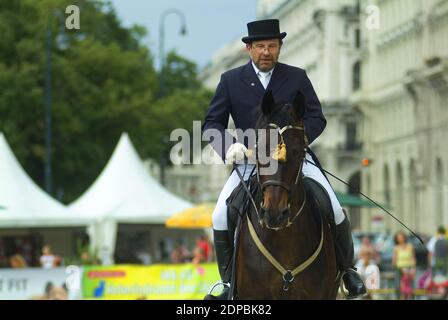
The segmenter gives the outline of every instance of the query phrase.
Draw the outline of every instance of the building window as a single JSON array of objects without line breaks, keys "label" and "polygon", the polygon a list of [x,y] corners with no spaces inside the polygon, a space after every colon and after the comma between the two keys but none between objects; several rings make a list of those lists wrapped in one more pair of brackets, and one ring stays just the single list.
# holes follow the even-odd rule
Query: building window
[{"label": "building window", "polygon": [[354,41],[355,45],[355,48],[358,49],[361,47],[361,32],[359,28],[356,28],[355,31],[354,37],[355,37]]},{"label": "building window", "polygon": [[346,150],[353,151],[359,150],[360,146],[357,142],[357,123],[355,122],[348,122],[346,125]]},{"label": "building window", "polygon": [[355,92],[361,88],[361,63],[362,62],[358,61],[354,64],[353,68],[353,72],[352,87]]}]

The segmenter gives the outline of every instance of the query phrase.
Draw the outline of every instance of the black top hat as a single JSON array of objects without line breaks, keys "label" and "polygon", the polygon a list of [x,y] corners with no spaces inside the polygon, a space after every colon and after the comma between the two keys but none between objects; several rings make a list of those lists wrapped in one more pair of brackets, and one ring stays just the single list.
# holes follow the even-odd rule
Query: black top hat
[{"label": "black top hat", "polygon": [[284,32],[280,33],[279,20],[275,19],[269,19],[265,20],[262,20],[250,22],[247,24],[248,32],[248,36],[242,38],[243,43],[249,43],[253,41],[259,40],[274,39],[274,38],[283,39],[287,34]]}]

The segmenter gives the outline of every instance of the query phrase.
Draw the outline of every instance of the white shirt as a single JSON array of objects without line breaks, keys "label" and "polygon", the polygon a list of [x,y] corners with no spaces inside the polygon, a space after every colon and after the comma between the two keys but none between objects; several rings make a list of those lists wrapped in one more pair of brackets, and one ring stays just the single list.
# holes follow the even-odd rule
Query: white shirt
[{"label": "white shirt", "polygon": [[55,261],[56,257],[53,255],[42,255],[40,258],[40,260],[42,268],[46,269],[50,269],[54,267],[55,267]]},{"label": "white shirt", "polygon": [[255,72],[260,80],[260,81],[265,89],[266,89],[270,81],[273,71],[275,67],[270,70],[271,71],[265,72],[264,72],[258,69],[258,68],[254,63],[252,60],[252,65],[255,71]]},{"label": "white shirt", "polygon": [[367,289],[372,290],[379,289],[380,287],[380,272],[378,266],[373,262],[375,261],[369,261],[369,265],[365,266],[364,261],[360,260],[359,259],[355,266],[357,270],[358,274],[360,274],[365,283]]},{"label": "white shirt", "polygon": [[435,245],[437,241],[437,240],[442,239],[446,238],[445,237],[440,235],[436,235],[431,238],[427,244],[427,250],[432,254],[431,257],[431,266],[434,266],[435,264],[435,256],[434,258]]}]

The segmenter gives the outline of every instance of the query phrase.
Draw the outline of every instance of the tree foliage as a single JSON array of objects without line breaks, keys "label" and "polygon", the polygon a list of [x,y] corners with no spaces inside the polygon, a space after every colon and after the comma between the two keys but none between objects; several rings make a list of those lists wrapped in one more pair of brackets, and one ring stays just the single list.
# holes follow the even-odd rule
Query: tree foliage
[{"label": "tree foliage", "polygon": [[[30,176],[40,185],[44,185],[45,143],[45,75],[47,68],[47,55],[46,36],[50,27],[52,31],[51,55],[52,59],[52,138],[53,196],[59,190],[63,190],[63,202],[70,202],[79,196],[94,180],[105,166],[122,132],[128,132],[142,158],[152,157],[157,159],[163,150],[162,137],[169,135],[170,130],[179,127],[190,128],[193,120],[202,119],[211,94],[202,88],[197,78],[197,69],[194,63],[171,52],[167,57],[167,66],[164,71],[166,82],[166,95],[160,99],[156,96],[159,89],[159,73],[155,70],[152,53],[141,43],[146,31],[138,25],[128,28],[122,26],[112,6],[105,1],[29,0],[12,1],[0,0],[0,131],[4,133],[15,154]],[[65,15],[65,7],[72,4],[79,5],[81,13],[81,30],[63,30],[69,46],[65,49],[58,47],[60,22],[53,12],[57,9]]]}]

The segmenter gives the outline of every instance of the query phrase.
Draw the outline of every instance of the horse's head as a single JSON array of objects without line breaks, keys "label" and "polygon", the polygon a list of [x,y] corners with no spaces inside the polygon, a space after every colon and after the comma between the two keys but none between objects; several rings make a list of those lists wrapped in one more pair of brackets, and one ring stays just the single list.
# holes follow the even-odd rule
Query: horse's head
[{"label": "horse's head", "polygon": [[[298,92],[292,104],[288,103],[275,104],[271,91],[266,91],[261,104],[262,114],[257,124],[258,129],[256,154],[257,162],[257,173],[262,193],[262,198],[260,214],[260,222],[271,229],[278,230],[288,226],[297,212],[292,212],[291,204],[293,192],[300,179],[302,165],[304,160],[307,144],[304,129],[303,121],[306,105],[304,96]],[[269,160],[262,163],[262,156]],[[275,170],[265,170],[269,168],[275,168]]]}]

